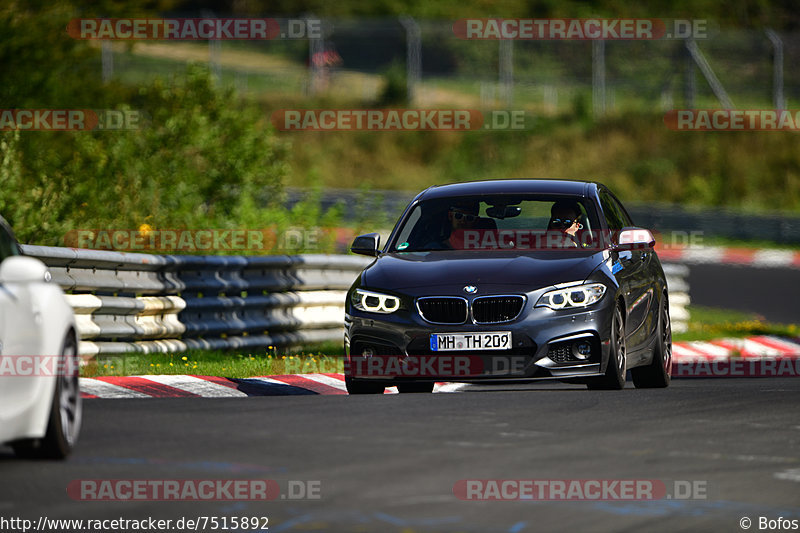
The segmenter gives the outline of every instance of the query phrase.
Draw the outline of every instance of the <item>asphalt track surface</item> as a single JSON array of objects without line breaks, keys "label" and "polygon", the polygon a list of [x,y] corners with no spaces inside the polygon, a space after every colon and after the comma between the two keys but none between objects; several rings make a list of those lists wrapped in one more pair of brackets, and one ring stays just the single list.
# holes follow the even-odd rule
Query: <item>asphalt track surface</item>
[{"label": "asphalt track surface", "polygon": [[748,266],[717,264],[691,264],[689,268],[688,284],[692,303],[697,305],[737,310],[761,315],[768,321],[787,324],[800,322],[800,270],[793,268],[760,268]]},{"label": "asphalt track surface", "polygon": [[[239,399],[138,399],[85,401],[85,425],[76,453],[66,462],[33,462],[15,459],[8,448],[0,448],[0,517],[97,519],[259,516],[269,516],[269,531],[462,532],[608,531],[742,531],[738,521],[747,516],[758,531],[758,518],[800,520],[800,379],[793,378],[675,380],[668,390],[642,390],[596,391],[565,384],[474,386],[462,393],[425,395],[251,397]],[[251,479],[275,479],[284,492],[289,480],[319,480],[321,499],[259,502],[92,502],[71,500],[64,489],[75,479]],[[454,496],[453,485],[461,479],[660,480],[674,496],[674,480],[697,482],[705,488],[705,498],[615,501],[463,501]]]}]

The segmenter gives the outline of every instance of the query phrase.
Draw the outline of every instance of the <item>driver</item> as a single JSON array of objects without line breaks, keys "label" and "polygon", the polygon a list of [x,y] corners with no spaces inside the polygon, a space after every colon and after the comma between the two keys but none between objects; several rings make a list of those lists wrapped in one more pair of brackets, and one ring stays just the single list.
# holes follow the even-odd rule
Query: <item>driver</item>
[{"label": "driver", "polygon": [[479,207],[479,202],[475,201],[461,201],[450,204],[446,213],[446,218],[441,236],[438,240],[429,243],[424,247],[427,249],[464,249],[464,230],[474,229],[478,219]]},{"label": "driver", "polygon": [[452,204],[448,210],[447,216],[450,227],[449,237],[444,241],[444,247],[451,249],[464,249],[464,230],[469,230],[475,227],[479,212],[479,202],[466,201]]}]

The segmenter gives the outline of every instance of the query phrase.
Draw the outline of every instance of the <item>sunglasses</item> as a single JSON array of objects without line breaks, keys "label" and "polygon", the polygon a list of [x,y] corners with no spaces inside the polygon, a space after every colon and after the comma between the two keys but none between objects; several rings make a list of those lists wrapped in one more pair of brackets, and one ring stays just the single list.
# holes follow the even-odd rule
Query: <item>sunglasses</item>
[{"label": "sunglasses", "polygon": [[452,210],[451,211],[453,212],[453,216],[455,220],[465,220],[466,222],[470,222],[474,221],[477,217],[476,215],[468,214],[460,211]]},{"label": "sunglasses", "polygon": [[552,225],[558,227],[570,227],[575,223],[579,223],[579,219],[564,219],[556,218],[551,221]]}]

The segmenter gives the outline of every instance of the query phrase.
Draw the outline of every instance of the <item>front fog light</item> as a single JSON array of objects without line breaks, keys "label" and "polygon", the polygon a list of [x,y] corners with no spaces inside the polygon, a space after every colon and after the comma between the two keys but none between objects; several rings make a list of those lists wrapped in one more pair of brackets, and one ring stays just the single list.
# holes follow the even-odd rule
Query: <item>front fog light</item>
[{"label": "front fog light", "polygon": [[581,341],[573,344],[573,353],[576,358],[582,360],[588,359],[591,355],[592,348],[590,343],[586,341]]}]

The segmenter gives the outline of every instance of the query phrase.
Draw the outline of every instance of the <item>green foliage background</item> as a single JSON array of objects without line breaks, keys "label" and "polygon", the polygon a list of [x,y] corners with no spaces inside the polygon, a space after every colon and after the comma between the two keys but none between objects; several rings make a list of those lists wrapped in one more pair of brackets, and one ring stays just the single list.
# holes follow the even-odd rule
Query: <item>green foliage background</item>
[{"label": "green foliage background", "polygon": [[[218,14],[289,16],[311,12],[320,17],[390,17],[406,13],[419,18],[446,19],[481,16],[530,17],[570,17],[597,16],[710,18],[727,27],[771,28],[788,31],[800,29],[800,18],[790,2],[753,0],[656,2],[644,5],[608,0],[581,2],[542,0],[463,1],[377,0],[373,2],[304,0],[244,0],[237,2],[154,0],[141,3],[106,0],[84,5],[76,1],[8,0],[0,5],[0,62],[6,74],[0,88],[0,108],[75,108],[143,110],[149,117],[140,131],[50,132],[0,132],[0,213],[10,221],[21,242],[62,246],[64,234],[73,229],[109,228],[134,229],[145,223],[155,228],[254,228],[340,224],[339,211],[323,212],[314,197],[289,211],[281,206],[286,185],[356,187],[369,192],[369,187],[417,191],[432,184],[471,179],[514,177],[574,177],[605,181],[625,200],[661,201],[735,207],[744,209],[800,211],[800,145],[795,133],[739,133],[693,134],[671,132],[662,125],[660,113],[624,113],[596,122],[589,119],[586,102],[577,97],[570,113],[537,119],[533,128],[521,132],[277,133],[269,122],[271,111],[300,102],[267,93],[257,100],[246,98],[216,82],[205,67],[191,65],[170,76],[143,83],[101,82],[100,48],[93,43],[70,38],[64,28],[73,17],[149,16],[207,8]],[[405,81],[401,67],[387,70],[383,97],[389,106],[400,102]],[[304,107],[344,107],[371,104],[354,99],[302,101]],[[389,220],[384,213],[372,213],[382,222]]]},{"label": "green foliage background", "polygon": [[257,228],[319,223],[324,213],[288,211],[281,207],[282,193],[288,174],[288,143],[277,138],[266,116],[255,104],[239,97],[233,90],[216,88],[206,67],[189,65],[184,74],[169,80],[159,79],[139,87],[100,83],[99,50],[88,43],[69,38],[65,31],[67,21],[79,12],[65,3],[36,9],[35,3],[20,1],[0,7],[0,32],[7,37],[0,41],[0,63],[10,67],[0,90],[3,108],[73,108],[142,110],[148,117],[140,130],[124,131],[60,132],[26,131],[0,133],[0,212],[12,224],[21,242],[63,246],[63,237],[70,229],[136,229],[143,223],[155,228]]}]

